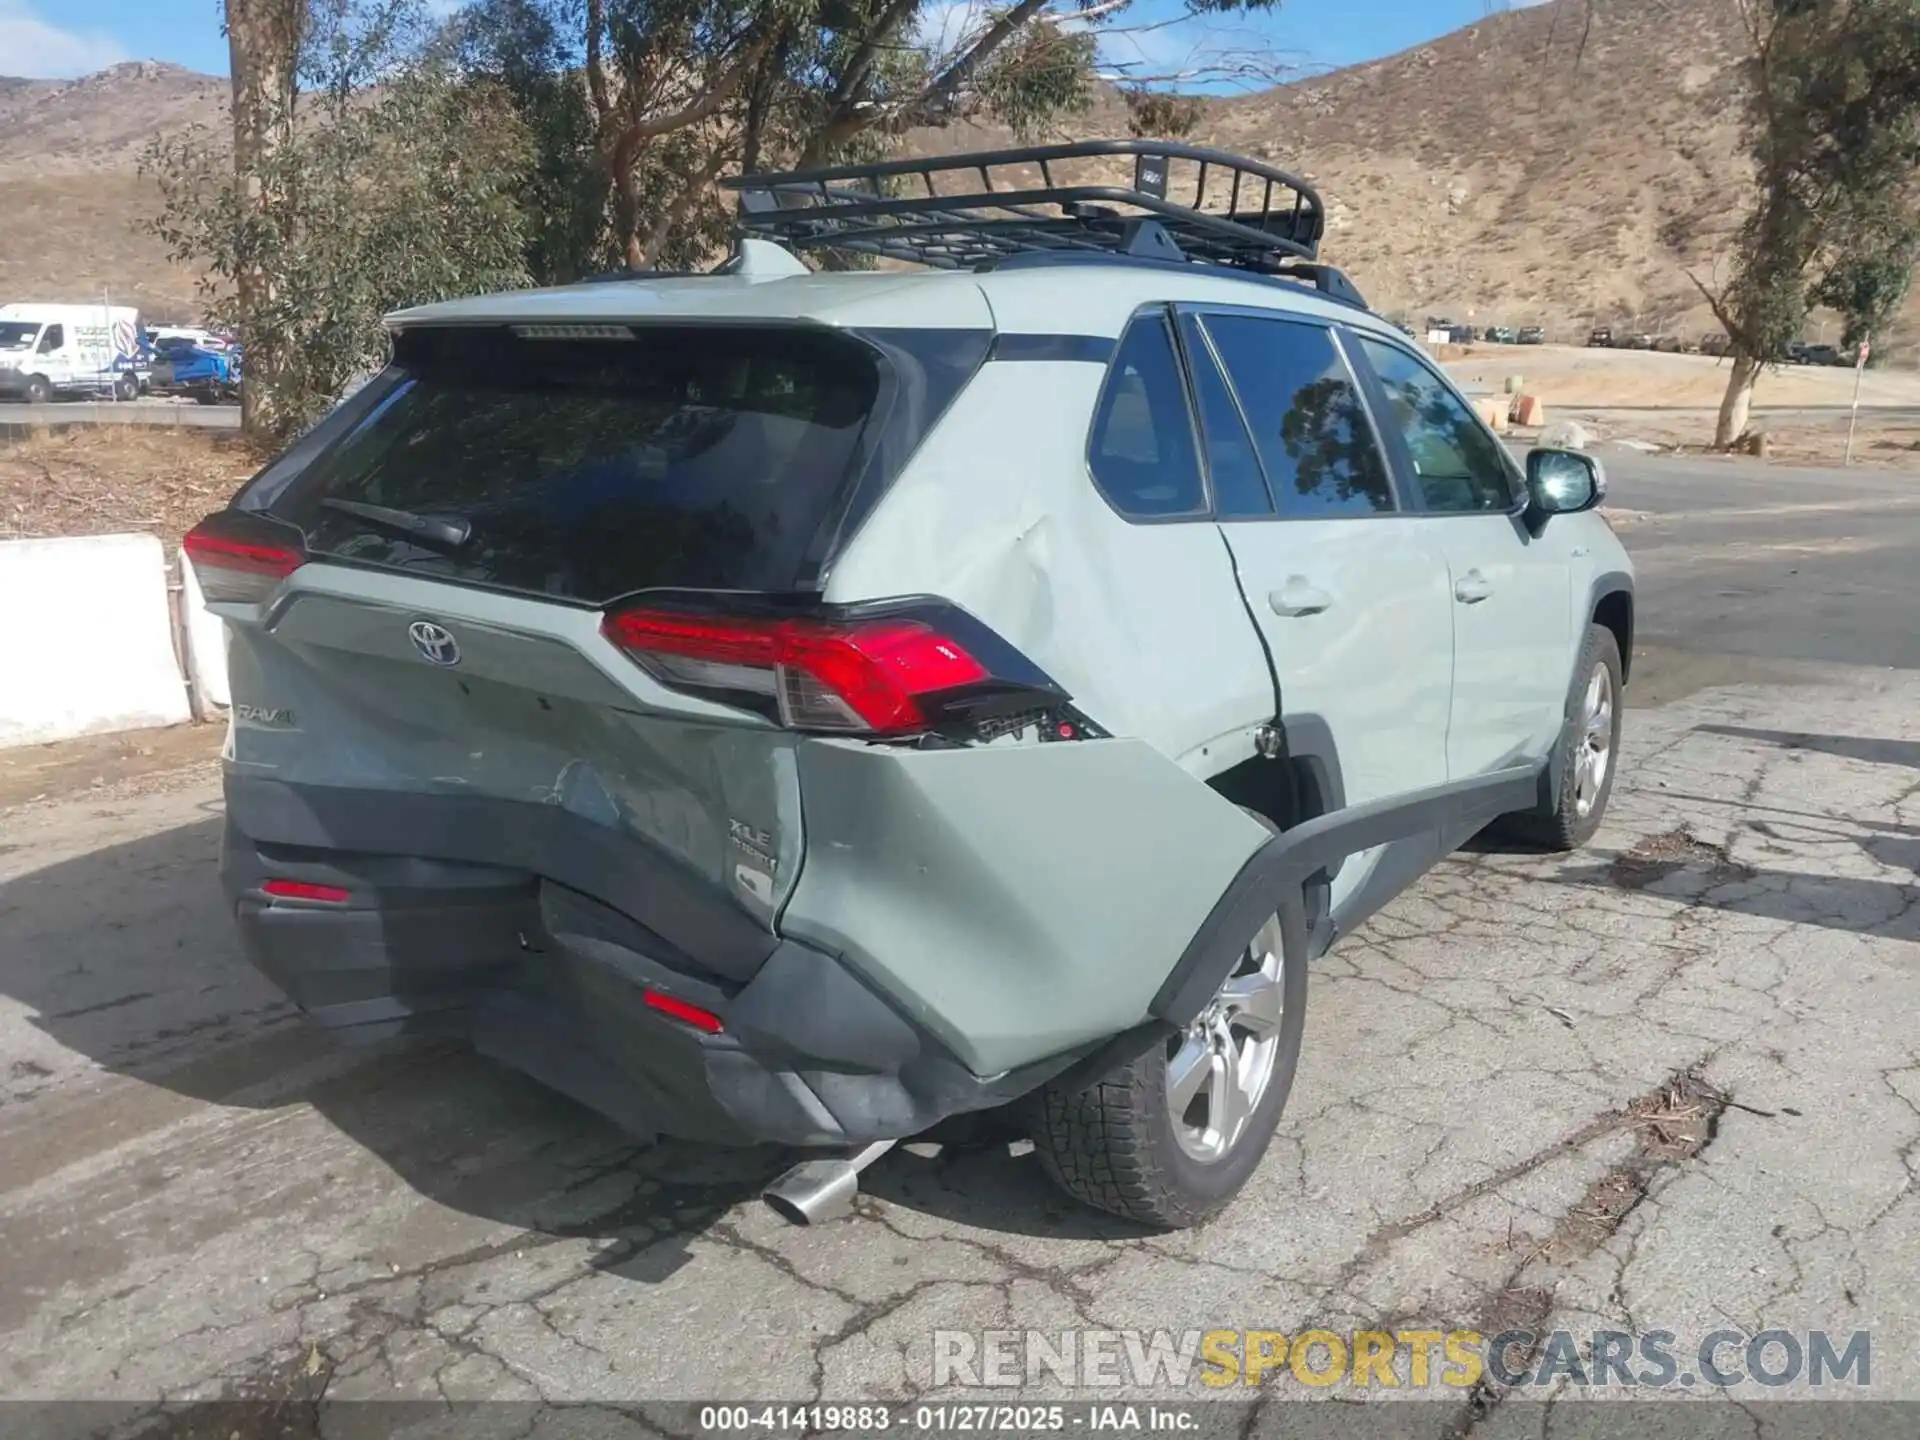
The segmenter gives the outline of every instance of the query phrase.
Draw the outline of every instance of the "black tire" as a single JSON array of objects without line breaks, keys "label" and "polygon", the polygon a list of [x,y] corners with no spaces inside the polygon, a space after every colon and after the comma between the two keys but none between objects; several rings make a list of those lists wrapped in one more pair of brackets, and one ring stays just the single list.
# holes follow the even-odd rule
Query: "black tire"
[{"label": "black tire", "polygon": [[133,377],[123,376],[114,381],[113,392],[114,398],[118,401],[125,402],[137,399],[139,394],[139,387],[137,382]]},{"label": "black tire", "polygon": [[1267,1150],[1288,1100],[1300,1054],[1307,997],[1307,956],[1281,957],[1282,1008],[1272,1072],[1255,1106],[1224,1153],[1215,1161],[1198,1160],[1177,1139],[1167,1095],[1169,1060],[1186,1033],[1159,1044],[1081,1088],[1045,1086],[1033,1097],[1029,1126],[1041,1164],[1056,1183],[1084,1204],[1150,1227],[1172,1229],[1194,1226],[1225,1207],[1245,1185]]},{"label": "black tire", "polygon": [[[1555,765],[1560,777],[1558,791],[1535,810],[1502,817],[1495,828],[1510,837],[1554,852],[1577,850],[1591,839],[1603,820],[1619,766],[1619,745],[1624,711],[1620,653],[1613,631],[1597,623],[1589,625],[1568,698],[1561,735],[1556,743]],[[1604,668],[1611,697],[1611,711],[1607,747],[1608,762],[1600,783],[1584,812],[1581,808],[1580,776],[1577,755],[1586,742],[1585,705],[1596,671]]]},{"label": "black tire", "polygon": [[190,393],[197,404],[209,406],[218,403],[219,397],[213,390],[202,388],[196,388]]},{"label": "black tire", "polygon": [[25,386],[24,396],[26,403],[37,405],[49,404],[54,396],[50,382],[43,375],[28,376]]}]

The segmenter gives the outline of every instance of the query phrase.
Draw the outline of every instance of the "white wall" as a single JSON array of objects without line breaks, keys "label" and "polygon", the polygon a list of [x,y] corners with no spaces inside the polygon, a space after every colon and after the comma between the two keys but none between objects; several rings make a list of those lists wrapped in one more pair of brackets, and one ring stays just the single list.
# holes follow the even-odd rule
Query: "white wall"
[{"label": "white wall", "polygon": [[227,670],[226,623],[206,609],[203,593],[191,563],[183,551],[180,556],[180,570],[182,578],[182,617],[186,666],[199,719],[214,720],[231,704]]},{"label": "white wall", "polygon": [[173,642],[165,553],[158,539],[144,534],[0,542],[0,747],[38,743],[99,732],[173,725],[192,718]]}]

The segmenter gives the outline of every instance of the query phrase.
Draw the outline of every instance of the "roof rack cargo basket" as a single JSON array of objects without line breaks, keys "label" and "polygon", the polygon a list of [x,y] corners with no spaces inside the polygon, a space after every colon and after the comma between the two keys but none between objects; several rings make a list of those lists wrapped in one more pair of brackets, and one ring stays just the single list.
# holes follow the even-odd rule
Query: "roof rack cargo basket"
[{"label": "roof rack cargo basket", "polygon": [[[1215,264],[1268,274],[1286,274],[1294,261],[1314,262],[1326,220],[1321,198],[1307,181],[1280,169],[1213,149],[1148,139],[1079,142],[738,177],[721,183],[739,193],[738,229],[796,249],[835,249],[950,269],[983,269],[1034,252],[1120,255]],[[1132,160],[1128,183],[1101,178],[1114,167],[1071,163]]]}]

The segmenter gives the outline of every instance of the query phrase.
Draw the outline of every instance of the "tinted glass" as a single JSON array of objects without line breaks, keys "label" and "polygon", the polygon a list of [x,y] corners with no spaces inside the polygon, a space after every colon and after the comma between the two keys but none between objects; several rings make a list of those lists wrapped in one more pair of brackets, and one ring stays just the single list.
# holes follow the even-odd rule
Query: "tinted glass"
[{"label": "tinted glass", "polygon": [[1093,476],[1108,500],[1123,514],[1145,518],[1199,513],[1205,509],[1193,428],[1178,362],[1165,318],[1158,315],[1133,322],[1116,353],[1095,417],[1090,453]]},{"label": "tinted glass", "polygon": [[1233,397],[1193,316],[1184,316],[1181,324],[1205,439],[1207,460],[1217,515],[1222,518],[1271,517],[1273,508],[1259,460]]},{"label": "tinted glass", "polygon": [[64,344],[64,331],[62,326],[56,324],[47,327],[40,341],[38,348],[39,352],[46,353],[59,350]]},{"label": "tinted glass", "polygon": [[1397,425],[1406,441],[1423,500],[1427,509],[1447,513],[1508,511],[1515,497],[1503,448],[1429,367],[1401,348],[1362,337],[1361,343],[1388,396],[1390,411],[1383,423]]},{"label": "tinted glass", "polygon": [[[790,329],[661,327],[639,329],[632,340],[521,340],[497,331],[451,330],[402,334],[389,386],[378,404],[273,502],[273,509],[303,526],[311,549],[418,573],[597,603],[646,587],[781,589],[791,586],[808,547],[843,486],[879,386],[874,351],[845,337]],[[423,546],[397,530],[323,505],[330,498],[470,521],[472,538],[454,549]]]},{"label": "tinted glass", "polygon": [[1326,328],[1257,317],[1214,315],[1205,319],[1251,426],[1280,514],[1296,518],[1333,518],[1391,512],[1394,508],[1392,489],[1357,387]]}]

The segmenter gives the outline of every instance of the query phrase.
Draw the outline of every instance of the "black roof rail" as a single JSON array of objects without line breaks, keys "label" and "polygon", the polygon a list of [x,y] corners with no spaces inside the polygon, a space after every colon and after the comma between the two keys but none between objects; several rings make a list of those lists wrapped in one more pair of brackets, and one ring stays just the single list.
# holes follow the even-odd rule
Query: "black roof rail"
[{"label": "black roof rail", "polygon": [[[1325,227],[1325,206],[1309,182],[1284,170],[1218,150],[1158,140],[1132,139],[1079,142],[745,176],[720,182],[739,193],[738,229],[799,249],[831,248],[949,269],[984,269],[1018,255],[1060,252],[1183,260],[1263,273],[1284,273],[1295,261],[1315,262]],[[1118,158],[1133,159],[1132,184],[1070,183],[1055,172],[1063,163]],[[1004,173],[1016,167],[1038,172],[1039,183]]]}]

